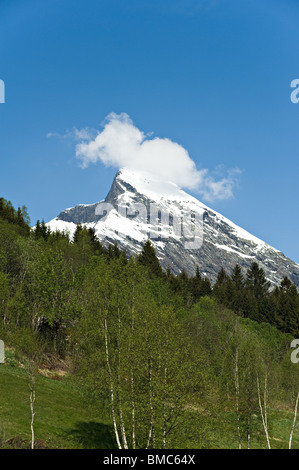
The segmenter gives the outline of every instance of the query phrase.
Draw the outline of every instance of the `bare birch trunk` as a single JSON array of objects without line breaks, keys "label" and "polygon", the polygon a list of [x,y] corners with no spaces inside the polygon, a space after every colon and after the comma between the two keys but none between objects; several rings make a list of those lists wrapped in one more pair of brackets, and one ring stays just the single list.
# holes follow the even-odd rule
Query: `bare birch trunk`
[{"label": "bare birch trunk", "polygon": [[31,420],[31,449],[34,449],[35,440],[34,427],[34,420],[35,414],[34,410],[35,398],[35,380],[33,375],[31,375],[30,394],[30,400]]},{"label": "bare birch trunk", "polygon": [[164,370],[164,411],[163,416],[164,420],[163,425],[163,449],[166,449],[166,445],[167,427],[167,421],[166,416],[167,412],[166,407],[166,394],[167,376],[167,367],[165,367]]},{"label": "bare birch trunk", "polygon": [[266,429],[268,430],[267,412],[267,372],[265,372],[265,376],[264,391],[264,411],[265,421]]},{"label": "bare birch trunk", "polygon": [[153,449],[155,444],[154,427],[154,417],[153,398],[152,379],[152,358],[150,358],[149,363],[149,379],[150,399],[150,404],[151,420],[149,433],[147,442],[146,449],[148,449],[151,441],[152,440],[153,445]]},{"label": "bare birch trunk", "polygon": [[249,404],[248,403],[247,412],[247,448],[250,449],[251,433],[251,408]]},{"label": "bare birch trunk", "polygon": [[121,359],[121,325],[120,314],[119,305],[118,307],[118,360],[118,371],[117,375],[118,385],[118,410],[120,427],[123,444],[124,449],[128,449],[128,446],[126,437],[126,433],[123,416],[122,405],[122,400],[120,392],[120,386],[119,388],[120,381]]},{"label": "bare birch trunk", "polygon": [[264,400],[264,411],[262,406],[260,389],[259,378],[257,374],[257,382],[258,398],[261,416],[264,429],[266,436],[268,448],[271,449],[268,432],[267,419],[267,373],[265,376],[265,381]]},{"label": "bare birch trunk", "polygon": [[127,443],[125,427],[123,418],[122,407],[122,403],[120,399],[120,397],[118,401],[119,403],[118,407],[119,409],[119,417],[121,433],[122,437],[123,445],[124,449],[128,449],[128,445]]},{"label": "bare birch trunk", "polygon": [[242,449],[241,437],[240,424],[240,419],[239,400],[239,379],[238,360],[238,349],[236,349],[235,362],[235,368],[234,372],[235,380],[235,386],[236,404],[237,422],[238,442],[239,449]]},{"label": "bare birch trunk", "polygon": [[134,385],[134,377],[133,372],[132,370],[131,380],[131,384],[132,402],[132,446],[134,450],[136,447],[136,443],[135,424],[135,404]]},{"label": "bare birch trunk", "polygon": [[[136,447],[136,439],[135,418],[135,391],[134,372],[132,368],[131,375],[131,388],[132,400],[131,404],[132,408],[132,446],[134,450]],[[134,329],[134,323],[135,303],[135,289],[133,285],[132,294],[132,305],[131,314],[132,316],[131,321],[131,325],[132,339],[133,341]]]},{"label": "bare birch trunk", "polygon": [[109,377],[110,379],[110,388],[111,406],[111,410],[114,429],[117,444],[119,449],[122,449],[118,431],[115,413],[114,402],[114,388],[110,363],[109,354],[108,335],[108,331],[107,318],[105,318],[104,322],[105,344],[106,359]]},{"label": "bare birch trunk", "polygon": [[290,434],[289,445],[289,449],[291,449],[292,443],[293,434],[296,427],[297,412],[298,408],[299,396],[299,392],[298,392],[295,405],[294,416],[293,423]]},{"label": "bare birch trunk", "polygon": [[148,437],[148,438],[146,446],[146,450],[150,449],[149,448],[150,443],[152,438],[152,426],[150,426]]}]

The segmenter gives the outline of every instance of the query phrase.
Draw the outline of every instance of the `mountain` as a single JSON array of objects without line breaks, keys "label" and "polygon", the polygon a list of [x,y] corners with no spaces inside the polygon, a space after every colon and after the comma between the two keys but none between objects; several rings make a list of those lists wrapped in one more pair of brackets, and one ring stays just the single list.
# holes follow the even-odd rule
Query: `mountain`
[{"label": "mountain", "polygon": [[213,283],[221,266],[229,273],[237,263],[246,270],[255,260],[262,267],[273,286],[279,284],[285,275],[299,287],[299,266],[281,252],[236,225],[228,219],[208,207],[182,190],[175,183],[162,181],[158,177],[139,171],[134,171],[124,168],[117,173],[106,199],[94,204],[81,204],[63,211],[54,219],[47,223],[51,230],[68,231],[72,236],[78,223],[84,224],[88,227],[94,227],[96,234],[105,246],[115,242],[131,256],[140,252],[145,241],[150,238],[162,265],[165,269],[169,266],[176,275],[183,269],[192,276],[198,266],[202,274],[207,275]]}]

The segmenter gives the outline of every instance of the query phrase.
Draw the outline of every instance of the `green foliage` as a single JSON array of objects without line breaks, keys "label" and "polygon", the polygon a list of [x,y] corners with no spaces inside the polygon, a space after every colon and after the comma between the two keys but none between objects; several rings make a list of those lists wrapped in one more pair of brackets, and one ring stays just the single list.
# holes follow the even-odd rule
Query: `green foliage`
[{"label": "green foliage", "polygon": [[28,233],[29,229],[30,219],[28,215],[26,206],[19,207],[16,211],[11,202],[1,197],[0,200],[0,218],[7,221],[12,224],[15,224],[24,229],[24,233]]},{"label": "green foliage", "polygon": [[163,271],[160,264],[155,252],[155,250],[150,241],[151,240],[147,240],[144,246],[142,251],[138,257],[140,264],[147,267],[151,275],[154,276],[162,277],[163,275]]},{"label": "green foliage", "polygon": [[[37,394],[40,381],[40,367],[58,360],[71,361],[74,380],[82,387],[85,396],[93,399],[115,425],[121,446],[141,448],[238,446],[238,438],[243,446],[265,447],[265,438],[257,392],[257,380],[272,409],[269,413],[269,434],[280,432],[275,409],[280,406],[293,411],[298,390],[297,370],[290,360],[290,340],[299,334],[299,298],[296,286],[287,278],[283,279],[280,286],[271,290],[263,270],[255,262],[246,273],[237,265],[230,274],[220,269],[215,286],[197,269],[194,276],[189,276],[184,270],[176,277],[169,268],[164,274],[150,240],[146,242],[140,255],[131,259],[115,244],[103,247],[93,229],[78,225],[73,240],[65,233],[50,233],[44,222],[38,222],[30,233],[25,209],[16,210],[3,197],[0,201],[0,336],[14,352],[14,360],[32,377],[37,378]],[[117,446],[116,434],[109,445]],[[225,441],[219,437],[220,433],[230,436]],[[294,444],[297,438],[295,429]]]},{"label": "green foliage", "polygon": [[[116,424],[123,447],[144,448],[167,447],[175,442],[174,430],[186,419],[185,409],[190,402],[198,403],[198,390],[205,384],[198,347],[190,342],[189,334],[177,317],[172,306],[159,305],[160,297],[152,294],[157,292],[158,286],[153,290],[146,271],[133,261],[123,265],[118,258],[108,265],[104,262],[98,263],[87,275],[83,291],[85,308],[77,327],[76,345],[79,371],[97,393],[110,394],[112,415],[117,416]],[[184,436],[180,435],[180,444]]]}]

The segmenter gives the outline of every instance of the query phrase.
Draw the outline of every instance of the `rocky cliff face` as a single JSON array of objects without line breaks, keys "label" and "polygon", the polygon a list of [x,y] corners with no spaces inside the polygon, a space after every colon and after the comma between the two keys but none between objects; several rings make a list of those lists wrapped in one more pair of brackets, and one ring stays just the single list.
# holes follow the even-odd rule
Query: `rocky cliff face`
[{"label": "rocky cliff face", "polygon": [[183,191],[171,182],[160,181],[158,177],[139,172],[122,169],[117,174],[105,200],[92,205],[79,205],[63,211],[47,225],[53,230],[66,230],[72,235],[78,222],[95,228],[97,235],[104,245],[115,242],[131,256],[140,252],[145,241],[150,237],[163,268],[170,267],[176,274],[184,268],[189,275],[195,274],[196,266],[214,282],[221,266],[229,273],[237,263],[246,270],[256,260],[263,269],[273,286],[279,283],[285,275],[299,287],[299,266],[280,252],[236,225]]}]

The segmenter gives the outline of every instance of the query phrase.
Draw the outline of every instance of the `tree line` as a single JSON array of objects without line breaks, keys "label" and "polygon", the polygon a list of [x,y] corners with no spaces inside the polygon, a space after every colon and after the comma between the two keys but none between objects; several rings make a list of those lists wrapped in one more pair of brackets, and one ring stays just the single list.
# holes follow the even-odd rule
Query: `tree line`
[{"label": "tree line", "polygon": [[169,270],[163,271],[150,241],[146,242],[139,256],[129,258],[116,244],[104,247],[96,237],[94,230],[78,225],[72,241],[66,233],[50,232],[44,222],[38,222],[33,230],[29,228],[29,220],[24,207],[22,218],[18,219],[17,212],[5,201],[0,216],[0,335],[21,359],[30,379],[30,394],[32,442],[34,447],[34,423],[35,383],[39,368],[51,357],[71,358],[71,375],[85,393],[109,411],[115,438],[115,446],[119,448],[206,448],[219,446],[224,436],[232,436],[229,445],[241,448],[272,447],[274,440],[271,417],[273,407],[282,406],[294,411],[290,426],[290,447],[295,434],[299,387],[297,365],[290,362],[290,342],[298,332],[298,294],[294,285],[285,277],[279,287],[271,290],[263,272],[255,262],[245,274],[238,265],[229,276],[222,268],[214,285],[197,270],[193,277],[183,272],[176,276]]}]

